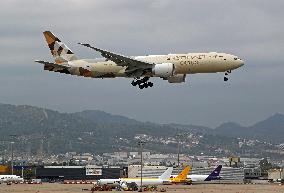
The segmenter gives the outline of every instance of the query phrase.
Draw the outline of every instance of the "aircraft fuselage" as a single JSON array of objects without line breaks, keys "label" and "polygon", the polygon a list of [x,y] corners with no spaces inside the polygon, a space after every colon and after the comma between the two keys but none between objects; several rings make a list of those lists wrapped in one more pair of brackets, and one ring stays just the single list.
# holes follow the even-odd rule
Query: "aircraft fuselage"
[{"label": "aircraft fuselage", "polygon": [[[180,54],[158,55],[140,56],[132,57],[138,60],[149,62],[157,64],[170,63],[174,65],[174,75],[181,74],[209,73],[224,72],[235,69],[243,65],[243,61],[236,56],[230,54],[211,52],[209,53],[196,53]],[[112,61],[107,60],[103,59],[84,59],[74,60],[67,63],[72,67],[71,74],[81,76],[96,78],[103,78],[126,77],[130,77],[125,73],[126,67],[117,65],[116,63]],[[149,72],[144,75],[145,76],[156,77],[155,73]]]}]

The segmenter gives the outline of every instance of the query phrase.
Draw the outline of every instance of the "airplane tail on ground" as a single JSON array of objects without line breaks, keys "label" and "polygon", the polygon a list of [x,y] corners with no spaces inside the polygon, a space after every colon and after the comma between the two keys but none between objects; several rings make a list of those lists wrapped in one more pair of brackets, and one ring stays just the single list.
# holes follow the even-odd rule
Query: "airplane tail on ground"
[{"label": "airplane tail on ground", "polygon": [[187,180],[187,176],[191,168],[189,167],[191,166],[187,166],[182,170],[184,171],[182,171],[178,174],[179,175],[172,179],[173,184],[174,183],[185,182]]},{"label": "airplane tail on ground", "polygon": [[220,178],[220,175],[219,177],[220,173],[221,169],[222,169],[222,165],[218,165],[218,167],[204,180],[206,181],[215,180]]},{"label": "airplane tail on ground", "polygon": [[167,181],[167,179],[168,181],[172,173],[173,169],[173,167],[169,167],[160,177],[159,175],[159,179]]},{"label": "airplane tail on ground", "polygon": [[49,31],[48,31],[43,32],[43,33],[47,43],[55,60],[55,63],[58,64],[65,63],[69,61],[76,60],[77,60],[77,58],[73,52],[51,32]]}]

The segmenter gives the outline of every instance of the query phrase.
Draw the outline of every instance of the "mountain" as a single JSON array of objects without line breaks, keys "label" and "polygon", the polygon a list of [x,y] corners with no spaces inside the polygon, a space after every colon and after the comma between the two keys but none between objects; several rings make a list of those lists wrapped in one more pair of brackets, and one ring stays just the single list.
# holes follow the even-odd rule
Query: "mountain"
[{"label": "mountain", "polygon": [[77,115],[86,119],[88,119],[94,122],[100,123],[104,123],[119,124],[138,124],[139,122],[133,119],[128,118],[123,116],[117,115],[113,115],[109,113],[103,112],[105,111],[95,110],[86,110],[81,112],[75,113],[75,115]]},{"label": "mountain", "polygon": [[215,128],[212,132],[212,134],[221,135],[221,136],[236,137],[246,137],[251,135],[250,132],[249,128],[241,126],[240,124],[232,122],[226,122]]},{"label": "mountain", "polygon": [[235,137],[250,138],[263,140],[275,143],[283,143],[284,141],[284,115],[279,113],[276,113],[270,117],[251,126],[247,127],[242,126],[239,124],[231,122],[226,123],[222,124],[218,127],[213,130],[212,134],[215,134],[230,137]]},{"label": "mountain", "polygon": [[277,113],[272,116],[264,120],[257,123],[250,127],[248,128],[252,130],[254,138],[261,139],[273,142],[279,143],[283,143],[284,141],[284,115],[279,113]]},{"label": "mountain", "polygon": [[129,145],[130,141],[119,141],[120,137],[127,140],[132,139],[138,134],[142,134],[165,137],[174,135],[177,130],[166,125],[161,125],[153,123],[147,123],[141,122],[118,115],[113,115],[100,111],[86,111],[75,113],[61,113],[56,111],[35,107],[24,105],[18,105],[0,104],[0,141],[6,142],[0,144],[0,151],[8,146],[8,141],[17,141],[17,148],[23,151],[29,151],[32,153],[37,153],[41,151],[53,153],[63,153],[67,151],[76,151],[81,152],[85,151],[94,152],[104,152],[113,151],[125,148],[132,149]]},{"label": "mountain", "polygon": [[64,153],[69,151],[97,153],[119,151],[137,151],[137,141],[140,139],[147,141],[147,150],[154,152],[176,152],[177,142],[178,140],[182,141],[183,152],[194,153],[204,153],[226,155],[239,154],[241,151],[239,145],[247,141],[237,138],[254,139],[258,139],[262,140],[258,142],[251,142],[241,146],[248,152],[259,154],[265,149],[272,149],[275,147],[263,142],[263,140],[284,143],[284,115],[280,114],[276,114],[263,121],[257,123],[250,127],[245,127],[235,123],[229,122],[225,123],[214,129],[208,127],[192,125],[170,124],[161,124],[139,121],[118,115],[114,115],[98,110],[90,110],[73,113],[63,113],[47,109],[23,105],[18,105],[0,104],[0,153],[9,148],[9,141],[15,141],[15,150],[32,154],[46,153],[50,154]]}]

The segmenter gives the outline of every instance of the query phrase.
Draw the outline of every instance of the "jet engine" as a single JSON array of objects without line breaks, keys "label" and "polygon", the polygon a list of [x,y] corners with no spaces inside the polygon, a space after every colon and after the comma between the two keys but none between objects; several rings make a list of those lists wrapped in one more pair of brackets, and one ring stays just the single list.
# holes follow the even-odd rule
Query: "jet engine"
[{"label": "jet engine", "polygon": [[153,71],[154,75],[161,77],[165,77],[166,78],[172,76],[173,76],[174,72],[174,64],[170,63],[163,63],[159,64],[156,64],[152,69],[152,73]]},{"label": "jet engine", "polygon": [[186,74],[178,74],[171,76],[167,78],[168,82],[171,83],[180,83],[185,82]]}]

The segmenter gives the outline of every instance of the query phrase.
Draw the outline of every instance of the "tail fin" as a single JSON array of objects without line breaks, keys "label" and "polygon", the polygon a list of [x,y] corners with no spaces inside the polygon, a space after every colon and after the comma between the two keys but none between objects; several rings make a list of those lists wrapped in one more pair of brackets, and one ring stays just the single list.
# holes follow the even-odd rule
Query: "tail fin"
[{"label": "tail fin", "polygon": [[77,58],[73,52],[63,43],[53,34],[49,31],[48,31],[43,32],[43,33],[47,43],[55,60],[55,63],[58,64],[65,63],[69,61],[76,60]]},{"label": "tail fin", "polygon": [[170,167],[158,178],[164,180],[168,180],[170,177],[172,173],[173,169],[173,167]]},{"label": "tail fin", "polygon": [[183,170],[183,171],[180,172],[176,178],[178,180],[186,180],[187,178],[187,176],[190,170],[190,166],[186,166]]},{"label": "tail fin", "polygon": [[206,181],[215,180],[213,179],[218,179],[220,174],[221,168],[222,170],[222,165],[218,165],[218,167],[204,180]]}]

